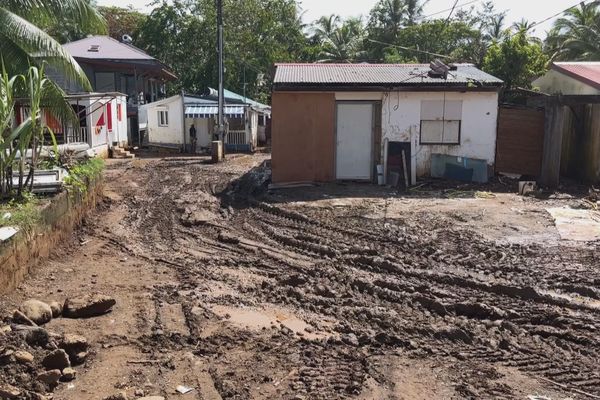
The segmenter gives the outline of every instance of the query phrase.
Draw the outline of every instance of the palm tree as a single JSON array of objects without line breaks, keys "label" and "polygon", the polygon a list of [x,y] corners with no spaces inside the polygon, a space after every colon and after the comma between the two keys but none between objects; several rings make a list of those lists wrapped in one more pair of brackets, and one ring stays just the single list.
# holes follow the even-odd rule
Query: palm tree
[{"label": "palm tree", "polygon": [[67,16],[86,30],[97,31],[106,31],[104,20],[88,0],[0,0],[0,54],[10,74],[24,73],[32,65],[39,65],[46,63],[54,69],[61,72],[67,77],[80,83],[84,89],[91,90],[91,86],[83,71],[76,62],[63,48],[58,42],[38,27],[62,21]]},{"label": "palm tree", "polygon": [[317,39],[322,41],[332,36],[334,32],[338,29],[341,19],[339,15],[333,14],[329,16],[323,16],[316,21],[313,25],[312,29],[314,34]]},{"label": "palm tree", "polygon": [[556,20],[547,38],[546,43],[547,48],[553,60],[584,61],[596,61],[600,60],[600,18],[599,1],[595,1],[587,4],[583,3],[566,11],[564,17]]},{"label": "palm tree", "polygon": [[493,16],[489,22],[485,27],[485,31],[484,36],[485,40],[489,42],[496,42],[502,39],[506,32],[504,28],[505,14],[499,14],[494,16]]},{"label": "palm tree", "polygon": [[322,47],[321,58],[318,62],[336,62],[347,63],[354,62],[361,58],[363,53],[362,48],[364,37],[364,27],[361,18],[350,18],[346,20],[326,37],[324,37],[321,43]]},{"label": "palm tree", "polygon": [[527,19],[523,18],[521,20],[512,24],[511,29],[516,32],[527,32],[532,29],[535,25],[535,23],[530,23]]}]

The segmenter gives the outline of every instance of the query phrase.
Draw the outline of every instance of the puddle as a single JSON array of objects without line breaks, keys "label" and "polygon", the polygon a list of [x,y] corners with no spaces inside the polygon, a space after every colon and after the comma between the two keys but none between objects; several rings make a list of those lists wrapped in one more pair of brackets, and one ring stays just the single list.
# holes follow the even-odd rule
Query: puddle
[{"label": "puddle", "polygon": [[323,332],[316,332],[318,331],[309,332],[305,329],[313,330],[312,326],[286,310],[276,309],[260,309],[252,307],[240,308],[216,305],[212,307],[212,311],[219,316],[225,318],[228,316],[227,321],[241,328],[258,331],[272,326],[281,324],[294,332],[303,334],[301,336],[311,339],[317,339],[327,337],[330,335]]}]

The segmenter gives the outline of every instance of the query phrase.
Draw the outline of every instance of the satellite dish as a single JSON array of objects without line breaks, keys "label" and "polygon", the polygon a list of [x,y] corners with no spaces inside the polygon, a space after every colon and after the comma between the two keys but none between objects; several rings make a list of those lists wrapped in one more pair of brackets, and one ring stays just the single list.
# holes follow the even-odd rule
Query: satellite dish
[{"label": "satellite dish", "polygon": [[128,44],[132,44],[133,40],[131,36],[126,34],[125,33],[122,37],[121,41],[124,43]]}]

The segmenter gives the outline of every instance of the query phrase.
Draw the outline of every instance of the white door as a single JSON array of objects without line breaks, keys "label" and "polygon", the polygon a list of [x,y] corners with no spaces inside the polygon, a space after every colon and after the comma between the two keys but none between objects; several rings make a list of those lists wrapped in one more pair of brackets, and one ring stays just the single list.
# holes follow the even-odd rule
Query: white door
[{"label": "white door", "polygon": [[371,178],[372,136],[372,129],[373,105],[365,103],[337,103],[337,126],[336,149],[336,178],[342,180],[346,179],[359,180],[368,180]]}]

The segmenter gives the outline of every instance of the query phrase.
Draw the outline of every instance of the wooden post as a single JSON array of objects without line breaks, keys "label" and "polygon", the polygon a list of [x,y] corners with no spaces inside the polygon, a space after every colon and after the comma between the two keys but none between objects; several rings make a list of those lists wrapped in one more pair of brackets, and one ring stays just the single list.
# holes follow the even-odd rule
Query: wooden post
[{"label": "wooden post", "polygon": [[545,108],[545,130],[543,146],[542,166],[540,180],[540,185],[544,187],[556,188],[559,184],[560,174],[561,156],[565,114],[565,107],[561,105],[559,101],[553,99],[547,101]]}]

